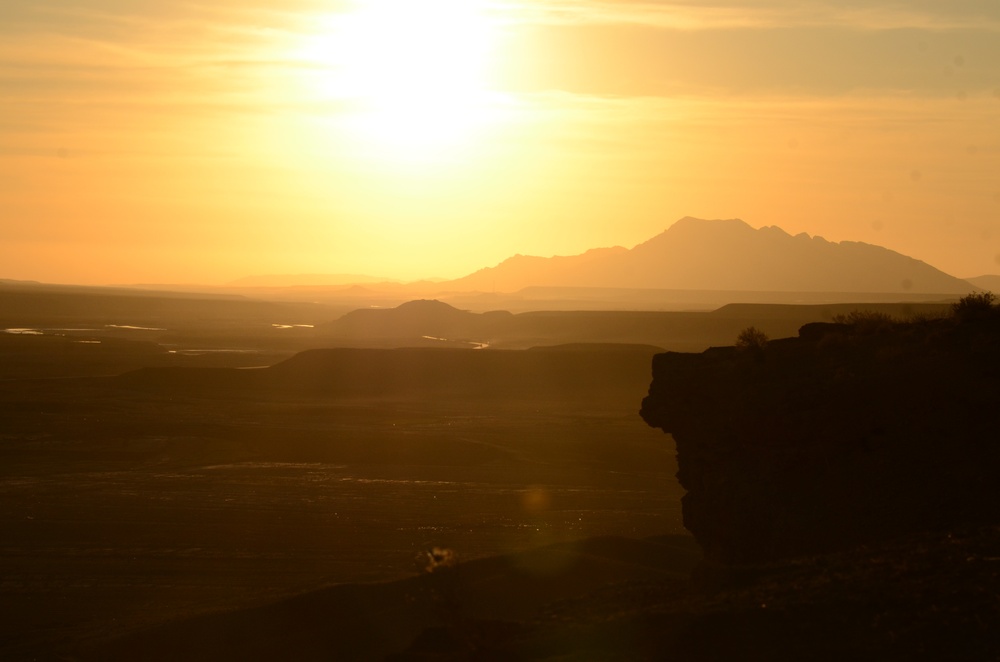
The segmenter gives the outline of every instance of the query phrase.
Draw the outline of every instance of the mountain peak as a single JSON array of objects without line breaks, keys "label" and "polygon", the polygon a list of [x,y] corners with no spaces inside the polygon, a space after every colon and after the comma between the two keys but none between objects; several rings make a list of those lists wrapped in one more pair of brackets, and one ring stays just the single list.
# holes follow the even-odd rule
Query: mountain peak
[{"label": "mountain peak", "polygon": [[687,216],[676,221],[662,233],[630,249],[596,249],[580,255],[548,258],[517,256],[452,283],[457,287],[512,292],[531,286],[666,289],[727,291],[966,294],[973,286],[920,261],[879,246],[857,242],[829,242],[822,237],[800,233],[794,237],[776,225],[755,229],[740,218],[707,220]]}]

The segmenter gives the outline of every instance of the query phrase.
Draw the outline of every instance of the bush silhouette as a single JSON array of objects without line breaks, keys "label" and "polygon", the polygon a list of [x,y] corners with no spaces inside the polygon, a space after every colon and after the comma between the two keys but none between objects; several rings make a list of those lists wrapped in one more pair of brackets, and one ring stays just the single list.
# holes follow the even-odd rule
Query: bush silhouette
[{"label": "bush silhouette", "polygon": [[849,313],[835,315],[832,320],[836,323],[850,325],[855,332],[864,333],[874,333],[882,331],[891,330],[897,321],[894,317],[884,312],[868,310],[854,310]]},{"label": "bush silhouette", "polygon": [[763,350],[769,339],[767,335],[762,331],[753,326],[743,329],[738,335],[734,346],[739,350],[746,351],[759,352]]},{"label": "bush silhouette", "polygon": [[953,316],[959,320],[982,319],[996,315],[999,310],[992,305],[996,299],[996,295],[989,291],[984,292],[971,293],[963,297],[956,303],[952,305],[951,311]]}]

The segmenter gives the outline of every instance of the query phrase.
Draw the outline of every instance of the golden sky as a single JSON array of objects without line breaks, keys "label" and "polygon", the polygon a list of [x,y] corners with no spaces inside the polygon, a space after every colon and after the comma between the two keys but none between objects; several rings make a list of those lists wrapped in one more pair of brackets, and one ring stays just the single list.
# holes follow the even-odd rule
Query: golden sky
[{"label": "golden sky", "polygon": [[358,273],[402,279],[458,277],[516,254],[576,254],[593,247],[640,244],[682,217],[741,218],[753,226],[777,225],[789,232],[882,244],[963,277],[1000,272],[1000,4],[995,0],[741,0],[659,2],[619,0],[214,0],[210,3],[120,0],[4,0],[0,5],[0,278],[86,283],[220,283],[255,273]]}]

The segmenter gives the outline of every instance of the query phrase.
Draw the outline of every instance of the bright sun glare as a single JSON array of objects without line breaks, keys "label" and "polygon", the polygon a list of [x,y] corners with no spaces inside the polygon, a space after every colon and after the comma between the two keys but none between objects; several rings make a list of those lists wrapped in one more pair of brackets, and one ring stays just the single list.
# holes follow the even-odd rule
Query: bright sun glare
[{"label": "bright sun glare", "polygon": [[321,85],[328,94],[351,103],[358,110],[352,117],[352,129],[395,155],[423,159],[465,140],[488,117],[488,106],[485,79],[495,31],[482,2],[475,0],[357,0],[352,11],[330,17],[322,34],[313,35],[302,50],[305,57],[325,67]]}]

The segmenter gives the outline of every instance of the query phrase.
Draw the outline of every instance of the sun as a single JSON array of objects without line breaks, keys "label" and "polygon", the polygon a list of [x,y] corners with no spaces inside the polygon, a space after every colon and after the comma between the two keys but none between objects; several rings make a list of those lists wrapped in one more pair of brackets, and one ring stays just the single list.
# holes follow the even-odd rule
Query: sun
[{"label": "sun", "polygon": [[398,156],[430,157],[468,138],[489,116],[488,72],[496,28],[488,14],[485,3],[473,0],[359,0],[345,13],[331,16],[324,34],[314,35],[304,50],[309,59],[324,65],[322,88],[329,94],[348,103],[350,127],[357,135]]}]

